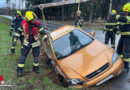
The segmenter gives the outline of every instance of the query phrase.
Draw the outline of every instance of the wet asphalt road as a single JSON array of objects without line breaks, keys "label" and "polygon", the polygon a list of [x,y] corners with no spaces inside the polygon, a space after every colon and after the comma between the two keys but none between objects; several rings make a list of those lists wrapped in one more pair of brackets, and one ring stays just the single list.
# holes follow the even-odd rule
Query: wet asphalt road
[{"label": "wet asphalt road", "polygon": [[[128,73],[123,73],[125,72],[122,73],[117,77],[110,80],[106,82],[101,85],[100,85],[97,87],[92,87],[88,89],[90,90],[130,90],[130,83],[126,80],[130,79],[130,72]],[[93,31],[97,32],[96,33],[94,37],[95,38],[100,41],[103,42],[104,42],[105,33],[104,35],[103,32],[99,30],[91,30],[84,28],[82,29],[89,33]],[[49,23],[48,24],[47,22],[47,26],[51,29],[49,30],[52,31],[64,25],[59,24]],[[118,34],[116,37],[116,47],[118,42],[118,41],[120,37]],[[5,17],[10,19],[13,17],[7,16],[4,15],[3,17]],[[39,21],[43,24],[42,20]]]}]

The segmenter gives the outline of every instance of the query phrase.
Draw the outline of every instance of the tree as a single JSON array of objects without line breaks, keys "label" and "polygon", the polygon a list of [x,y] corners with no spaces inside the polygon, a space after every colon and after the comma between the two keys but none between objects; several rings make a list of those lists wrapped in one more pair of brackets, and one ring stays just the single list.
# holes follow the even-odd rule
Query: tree
[{"label": "tree", "polygon": [[10,0],[6,0],[7,6],[10,7]]},{"label": "tree", "polygon": [[95,1],[93,0],[91,0],[90,9],[91,7],[89,19],[89,23],[93,23],[93,18],[94,6]]},{"label": "tree", "polygon": [[112,0],[110,0],[109,9],[109,11],[108,13],[107,20],[110,16],[110,14],[112,10]]},{"label": "tree", "polygon": [[[106,19],[108,15],[108,13],[112,10],[108,8],[112,7],[110,8],[115,9],[118,7],[121,9],[122,9],[122,5],[123,5],[130,0],[111,0],[111,3],[110,1],[110,0],[92,0],[89,2],[81,3],[80,8],[81,12],[82,10],[82,15],[87,22],[88,20],[90,24],[91,23],[96,19],[100,18],[102,19]],[[65,19],[72,19],[70,18],[75,19],[72,17],[74,17],[77,10],[78,5],[76,4],[72,4],[74,5],[67,5],[56,7],[50,8],[46,8],[44,11],[46,18],[47,19],[54,19],[59,20],[59,17],[61,21],[62,20],[65,18]],[[28,7],[40,4],[49,3],[53,1],[51,0],[26,0],[28,4],[27,3]],[[41,10],[37,9],[33,10],[36,12],[37,12],[38,17],[41,17]],[[110,4],[112,4],[113,2],[113,5],[110,6]],[[65,17],[63,18],[61,17]]]},{"label": "tree", "polygon": [[10,14],[10,0],[6,0],[7,6],[8,8],[7,13]]}]

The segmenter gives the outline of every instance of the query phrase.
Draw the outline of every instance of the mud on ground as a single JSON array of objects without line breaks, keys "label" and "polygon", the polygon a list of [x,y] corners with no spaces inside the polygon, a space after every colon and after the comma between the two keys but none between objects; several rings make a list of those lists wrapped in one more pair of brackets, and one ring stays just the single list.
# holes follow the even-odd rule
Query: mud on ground
[{"label": "mud on ground", "polygon": [[62,85],[56,72],[55,71],[53,66],[49,64],[48,63],[49,58],[47,56],[43,48],[41,48],[40,61],[41,67],[45,69],[46,71],[46,77],[48,77],[53,83],[54,84],[58,85],[59,86],[63,87],[63,85]]}]

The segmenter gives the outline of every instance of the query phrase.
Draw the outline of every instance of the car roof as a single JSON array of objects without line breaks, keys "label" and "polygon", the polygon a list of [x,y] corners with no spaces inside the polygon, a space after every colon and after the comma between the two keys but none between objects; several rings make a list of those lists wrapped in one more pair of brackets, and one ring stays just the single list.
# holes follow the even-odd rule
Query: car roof
[{"label": "car roof", "polygon": [[51,34],[50,34],[53,40],[55,40],[64,35],[70,32],[76,28],[76,27],[70,25],[66,25],[62,27],[55,30],[56,31],[51,32]]}]

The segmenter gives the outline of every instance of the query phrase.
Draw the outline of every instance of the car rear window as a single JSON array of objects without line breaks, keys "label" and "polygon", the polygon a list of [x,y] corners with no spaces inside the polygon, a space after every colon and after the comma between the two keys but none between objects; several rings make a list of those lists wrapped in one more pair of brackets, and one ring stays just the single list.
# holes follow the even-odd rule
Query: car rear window
[{"label": "car rear window", "polygon": [[53,41],[52,45],[53,43],[53,49],[54,47],[55,54],[58,60],[59,60],[71,55],[76,52],[85,47],[91,43],[92,43],[94,39],[89,36],[81,31],[77,29],[74,30],[67,34],[59,38],[54,41]]}]

